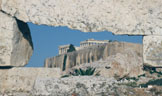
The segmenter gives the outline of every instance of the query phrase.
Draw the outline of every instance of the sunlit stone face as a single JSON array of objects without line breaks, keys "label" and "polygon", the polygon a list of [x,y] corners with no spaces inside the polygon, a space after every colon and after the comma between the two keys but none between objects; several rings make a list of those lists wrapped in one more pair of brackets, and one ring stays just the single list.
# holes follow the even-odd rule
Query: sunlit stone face
[{"label": "sunlit stone face", "polygon": [[8,15],[1,12],[0,13],[0,66],[23,66],[27,64],[29,59],[32,54],[33,51],[31,38],[29,29],[26,23],[25,23],[21,21],[17,20],[14,18]]},{"label": "sunlit stone face", "polygon": [[116,34],[143,35],[148,35],[153,34],[158,35],[162,35],[162,21],[161,23],[162,11],[161,0],[106,0],[40,0],[2,0],[2,10],[11,15],[25,22],[31,22],[37,24],[42,24],[56,26],[67,26],[72,29],[77,29],[86,32],[97,32],[101,31],[106,30],[110,31]]}]

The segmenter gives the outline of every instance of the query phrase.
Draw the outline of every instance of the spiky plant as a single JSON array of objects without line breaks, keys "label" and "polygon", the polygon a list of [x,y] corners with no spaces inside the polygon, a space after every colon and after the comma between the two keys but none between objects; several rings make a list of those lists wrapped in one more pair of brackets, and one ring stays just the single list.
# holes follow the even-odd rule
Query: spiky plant
[{"label": "spiky plant", "polygon": [[[94,73],[96,69],[96,68],[89,67],[85,70],[81,69],[82,68],[76,69],[75,68],[74,73],[71,73],[71,75],[76,76],[82,76],[89,75],[87,76],[94,75]],[[98,74],[96,75],[99,75],[99,72],[97,72]]]}]

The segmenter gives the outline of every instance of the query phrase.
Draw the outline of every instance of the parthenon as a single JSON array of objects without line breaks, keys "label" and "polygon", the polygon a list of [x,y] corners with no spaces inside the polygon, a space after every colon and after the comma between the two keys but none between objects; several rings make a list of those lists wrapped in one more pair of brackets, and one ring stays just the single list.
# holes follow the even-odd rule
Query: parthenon
[{"label": "parthenon", "polygon": [[[109,42],[109,40],[96,40],[92,38],[93,39],[90,39],[83,41],[80,42],[80,46],[79,47],[75,46],[74,46],[76,50],[78,50],[89,47],[90,46],[102,44],[105,44]],[[69,50],[70,44],[66,45],[63,45],[59,46],[59,54],[63,54],[67,53],[68,48]]]},{"label": "parthenon", "polygon": [[104,44],[108,43],[110,41],[108,40],[97,40],[93,39],[90,39],[80,42],[80,47],[83,48],[95,45]]}]

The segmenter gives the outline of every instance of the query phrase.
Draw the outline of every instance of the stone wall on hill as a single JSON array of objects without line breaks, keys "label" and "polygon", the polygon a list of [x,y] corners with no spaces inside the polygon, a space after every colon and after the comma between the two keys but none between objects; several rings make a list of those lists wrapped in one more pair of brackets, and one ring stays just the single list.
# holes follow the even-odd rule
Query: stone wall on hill
[{"label": "stone wall on hill", "polygon": [[138,53],[138,56],[142,57],[142,45],[140,44],[136,44],[124,42],[118,42],[114,41],[116,42],[111,42],[107,44],[100,45],[94,46],[77,51],[72,52],[65,54],[59,55],[51,58],[47,58],[45,61],[45,67],[53,68],[54,67],[60,67],[63,71],[73,67],[77,65],[79,65],[85,63],[89,63],[100,60],[100,59],[104,59],[108,57],[109,56],[114,55],[118,53],[123,53],[125,49],[126,50],[133,50],[137,55]]}]

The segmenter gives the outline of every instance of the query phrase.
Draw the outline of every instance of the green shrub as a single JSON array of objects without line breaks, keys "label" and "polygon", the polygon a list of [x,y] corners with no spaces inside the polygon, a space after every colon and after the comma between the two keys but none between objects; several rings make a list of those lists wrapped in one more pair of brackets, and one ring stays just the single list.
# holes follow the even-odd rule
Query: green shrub
[{"label": "green shrub", "polygon": [[131,80],[138,81],[139,79],[135,77],[126,77],[126,80]]},{"label": "green shrub", "polygon": [[148,87],[148,85],[153,85],[162,86],[162,77],[161,79],[151,80],[150,79],[147,83],[143,84],[140,84],[141,87]]},{"label": "green shrub", "polygon": [[137,87],[137,83],[135,82],[130,82],[125,84],[125,85],[132,87]]},{"label": "green shrub", "polygon": [[76,51],[75,47],[73,46],[75,45],[70,44],[69,49],[68,48],[67,52],[71,52]]},{"label": "green shrub", "polygon": [[151,74],[157,74],[158,77],[162,76],[162,71],[159,72],[155,70],[158,68],[153,67],[145,66],[144,65],[143,70],[147,71]]},{"label": "green shrub", "polygon": [[60,77],[62,78],[69,77],[69,75],[64,75],[62,76]]},{"label": "green shrub", "polygon": [[146,77],[146,74],[141,74],[143,75],[139,75],[138,78],[142,77]]},{"label": "green shrub", "polygon": [[131,87],[138,87],[137,83],[135,82],[130,82],[126,83],[122,83],[118,85],[123,85]]},{"label": "green shrub", "polygon": [[100,71],[99,71],[95,73],[96,69],[96,68],[89,67],[85,70],[84,70],[80,68],[79,69],[75,69],[73,73],[72,72],[67,75],[64,75],[60,78],[63,78],[71,76],[83,76],[87,75],[88,76],[92,75],[99,76],[100,75]]}]

